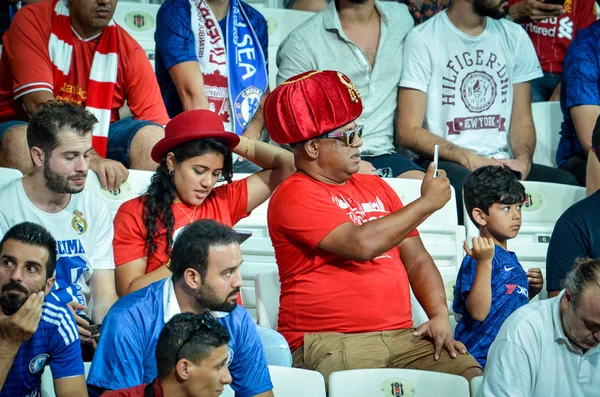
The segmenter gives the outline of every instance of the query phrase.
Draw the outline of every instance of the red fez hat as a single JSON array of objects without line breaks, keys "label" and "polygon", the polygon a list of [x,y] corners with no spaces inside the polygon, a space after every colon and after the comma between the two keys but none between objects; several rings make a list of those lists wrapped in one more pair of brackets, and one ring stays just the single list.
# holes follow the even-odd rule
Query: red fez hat
[{"label": "red fez hat", "polygon": [[363,109],[360,94],[350,79],[341,72],[328,71],[310,71],[288,79],[274,90],[267,98],[264,111],[266,127],[273,141],[282,144],[294,143],[311,139],[323,134],[334,130],[357,119],[361,114]]},{"label": "red fez hat", "polygon": [[180,144],[199,139],[214,138],[222,140],[228,147],[232,149],[238,145],[240,140],[239,136],[233,133],[224,131],[223,123],[220,117],[215,113],[209,110],[200,109],[183,112],[172,119],[168,122],[165,128],[165,137],[155,144],[151,152],[151,158],[159,164],[169,151]]}]

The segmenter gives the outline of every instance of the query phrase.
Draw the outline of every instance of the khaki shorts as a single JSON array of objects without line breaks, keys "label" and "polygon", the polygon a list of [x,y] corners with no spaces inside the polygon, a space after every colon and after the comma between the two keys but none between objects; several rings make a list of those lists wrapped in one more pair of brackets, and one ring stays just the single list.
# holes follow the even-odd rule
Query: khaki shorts
[{"label": "khaki shorts", "polygon": [[321,373],[327,382],[330,374],[335,371],[355,369],[374,368],[403,368],[433,371],[459,375],[468,369],[474,367],[481,368],[477,361],[469,354],[464,355],[458,354],[456,358],[452,359],[444,348],[438,361],[434,360],[434,346],[432,341],[426,338],[412,336],[414,329],[402,329],[400,330],[374,332],[359,334],[329,333],[313,333],[304,335],[304,345],[293,352],[293,366],[317,371]]}]

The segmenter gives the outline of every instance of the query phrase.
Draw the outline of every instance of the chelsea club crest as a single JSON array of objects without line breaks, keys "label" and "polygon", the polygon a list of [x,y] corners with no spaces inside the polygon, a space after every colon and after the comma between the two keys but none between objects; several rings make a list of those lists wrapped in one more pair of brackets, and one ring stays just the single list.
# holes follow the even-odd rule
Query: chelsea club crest
[{"label": "chelsea club crest", "polygon": [[87,230],[88,226],[86,219],[83,216],[82,212],[78,210],[73,211],[74,216],[72,219],[71,224],[72,228],[76,231],[78,235],[84,234]]},{"label": "chelsea club crest", "polygon": [[47,354],[39,354],[33,358],[29,364],[29,369],[31,373],[35,375],[36,374],[40,373],[44,368],[49,357],[49,355]]},{"label": "chelsea club crest", "polygon": [[252,118],[259,106],[263,91],[255,87],[248,87],[239,94],[235,100],[235,114],[239,124],[245,128]]}]

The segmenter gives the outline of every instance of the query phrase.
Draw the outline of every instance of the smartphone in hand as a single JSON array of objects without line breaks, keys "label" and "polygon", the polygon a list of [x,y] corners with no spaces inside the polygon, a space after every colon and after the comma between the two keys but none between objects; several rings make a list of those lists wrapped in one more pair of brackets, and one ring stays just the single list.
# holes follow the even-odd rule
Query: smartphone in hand
[{"label": "smartphone in hand", "polygon": [[439,150],[439,145],[436,144],[434,148],[434,152],[433,161],[435,165],[435,169],[434,171],[433,178],[436,178],[438,175],[438,168]]}]

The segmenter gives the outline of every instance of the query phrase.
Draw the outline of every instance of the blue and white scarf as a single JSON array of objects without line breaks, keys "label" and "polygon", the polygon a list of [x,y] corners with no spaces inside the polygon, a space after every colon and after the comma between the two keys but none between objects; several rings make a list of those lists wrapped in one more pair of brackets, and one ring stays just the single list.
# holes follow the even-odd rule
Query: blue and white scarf
[{"label": "blue and white scarf", "polygon": [[220,115],[224,123],[225,130],[241,135],[258,109],[261,98],[268,86],[266,63],[262,48],[246,14],[239,0],[231,0],[227,18],[226,46],[219,24],[212,11],[205,0],[189,0],[191,7],[191,26],[194,33],[196,52],[204,80],[204,90],[212,110]]}]

